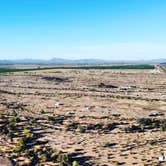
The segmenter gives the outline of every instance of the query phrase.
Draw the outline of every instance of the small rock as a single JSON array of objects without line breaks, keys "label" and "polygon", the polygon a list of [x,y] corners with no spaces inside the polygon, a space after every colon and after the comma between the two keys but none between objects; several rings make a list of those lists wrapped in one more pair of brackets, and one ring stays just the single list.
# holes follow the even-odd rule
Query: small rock
[{"label": "small rock", "polygon": [[66,116],[74,116],[76,114],[73,112],[68,112],[67,111]]}]

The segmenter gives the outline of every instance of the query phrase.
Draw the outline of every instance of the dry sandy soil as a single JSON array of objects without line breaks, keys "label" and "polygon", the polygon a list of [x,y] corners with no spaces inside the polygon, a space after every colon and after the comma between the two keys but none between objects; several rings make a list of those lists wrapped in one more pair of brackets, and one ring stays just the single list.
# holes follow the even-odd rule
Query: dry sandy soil
[{"label": "dry sandy soil", "polygon": [[[123,165],[128,166],[132,165],[139,166],[145,166],[166,165],[166,162],[160,163],[158,159],[161,154],[166,148],[166,125],[165,121],[166,111],[166,75],[163,70],[156,69],[154,70],[53,70],[29,72],[23,72],[0,75],[0,109],[1,119],[0,121],[1,129],[14,117],[19,117],[19,121],[14,119],[16,128],[12,130],[13,134],[12,136],[7,132],[1,131],[0,140],[0,160],[6,160],[6,165],[10,165],[9,158],[18,165],[38,165],[31,162],[27,152],[17,150],[14,152],[13,147],[18,146],[17,139],[24,137],[23,130],[31,127],[31,132],[38,135],[32,142],[28,149],[32,149],[36,146],[44,146],[53,150],[58,150],[69,154],[69,164],[76,160],[82,166],[106,166]],[[55,164],[52,160],[48,161],[39,159],[40,165],[58,165],[61,161],[61,165],[65,165],[65,161],[56,160]]]}]

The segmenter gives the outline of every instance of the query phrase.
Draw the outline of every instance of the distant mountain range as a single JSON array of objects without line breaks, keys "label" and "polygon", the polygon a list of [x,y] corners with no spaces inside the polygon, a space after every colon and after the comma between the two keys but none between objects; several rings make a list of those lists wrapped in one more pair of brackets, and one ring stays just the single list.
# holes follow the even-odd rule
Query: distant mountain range
[{"label": "distant mountain range", "polygon": [[54,58],[49,60],[33,59],[25,59],[9,60],[0,60],[0,64],[3,65],[21,64],[133,64],[131,63],[138,64],[142,64],[149,63],[153,64],[166,63],[166,59],[161,59],[145,60],[114,60],[110,60],[94,59],[78,59],[74,60],[68,59],[58,58]]},{"label": "distant mountain range", "polygon": [[88,63],[97,64],[110,63],[111,61],[96,59],[78,59],[74,60],[68,59],[58,58],[54,58],[49,60],[33,59],[26,59],[10,60],[0,60],[0,64],[90,64]]}]

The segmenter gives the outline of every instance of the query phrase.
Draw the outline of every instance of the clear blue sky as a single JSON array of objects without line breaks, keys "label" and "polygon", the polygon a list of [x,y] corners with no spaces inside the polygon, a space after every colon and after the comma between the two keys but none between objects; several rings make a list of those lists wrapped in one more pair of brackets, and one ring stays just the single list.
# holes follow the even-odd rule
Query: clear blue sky
[{"label": "clear blue sky", "polygon": [[166,58],[166,0],[0,0],[0,59],[18,59],[22,58],[45,59],[49,59],[55,57],[73,59],[85,58],[116,59],[143,59]]}]

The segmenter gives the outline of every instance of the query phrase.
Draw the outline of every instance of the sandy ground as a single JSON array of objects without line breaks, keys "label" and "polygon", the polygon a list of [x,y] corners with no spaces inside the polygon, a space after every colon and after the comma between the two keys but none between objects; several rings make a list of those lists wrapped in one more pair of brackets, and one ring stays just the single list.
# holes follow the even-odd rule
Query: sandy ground
[{"label": "sandy ground", "polygon": [[[15,111],[20,117],[37,118],[37,123],[41,128],[43,135],[42,140],[48,141],[48,145],[54,148],[68,153],[73,155],[73,160],[77,160],[82,166],[91,165],[99,166],[130,165],[146,166],[161,165],[166,165],[166,163],[159,163],[159,157],[166,147],[166,132],[161,130],[160,127],[153,127],[145,126],[145,130],[141,131],[137,130],[126,131],[133,125],[138,126],[138,120],[142,118],[149,119],[156,119],[160,121],[165,120],[166,110],[166,77],[165,73],[158,70],[54,70],[47,71],[31,72],[23,72],[11,74],[4,74],[0,75],[0,112],[8,114]],[[51,123],[50,117],[61,117],[60,122]]]}]

